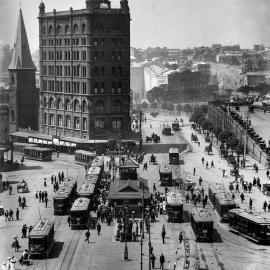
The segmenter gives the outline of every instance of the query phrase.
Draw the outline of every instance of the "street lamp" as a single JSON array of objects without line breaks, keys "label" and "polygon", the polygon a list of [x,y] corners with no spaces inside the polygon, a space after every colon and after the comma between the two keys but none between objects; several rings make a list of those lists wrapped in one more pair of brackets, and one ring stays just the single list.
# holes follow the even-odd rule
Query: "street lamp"
[{"label": "street lamp", "polygon": [[246,166],[246,160],[247,144],[247,138],[248,140],[247,136],[248,120],[249,118],[247,113],[246,117],[245,132],[244,148],[244,153],[243,164],[243,168],[247,167]]},{"label": "street lamp", "polygon": [[123,261],[129,261],[128,256],[128,251],[127,240],[127,236],[128,220],[128,213],[127,200],[126,203],[125,210],[123,210],[123,214],[124,228],[125,237],[125,241],[124,256]]},{"label": "street lamp", "polygon": [[140,270],[143,270],[143,241],[142,237],[140,241],[141,251],[141,257],[140,266]]},{"label": "street lamp", "polygon": [[151,208],[147,207],[148,214],[147,212],[148,218],[148,225],[147,223],[149,236],[149,241],[148,246],[149,244],[149,270],[151,270],[151,233],[150,229],[151,221],[150,209]]}]

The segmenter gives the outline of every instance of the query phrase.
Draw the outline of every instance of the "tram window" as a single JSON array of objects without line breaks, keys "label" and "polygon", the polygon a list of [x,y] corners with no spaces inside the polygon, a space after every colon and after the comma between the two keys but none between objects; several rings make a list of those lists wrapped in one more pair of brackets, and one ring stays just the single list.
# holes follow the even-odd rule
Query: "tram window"
[{"label": "tram window", "polygon": [[33,245],[40,245],[44,243],[45,241],[45,237],[41,238],[30,238],[30,243]]}]

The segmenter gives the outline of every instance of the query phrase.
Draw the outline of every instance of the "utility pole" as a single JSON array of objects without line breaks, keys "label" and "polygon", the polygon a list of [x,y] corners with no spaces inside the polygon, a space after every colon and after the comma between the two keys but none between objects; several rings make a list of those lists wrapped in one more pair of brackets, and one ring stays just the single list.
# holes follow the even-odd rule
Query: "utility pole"
[{"label": "utility pole", "polygon": [[245,129],[245,133],[244,148],[244,153],[243,166],[245,169],[246,165],[246,160],[247,144],[247,135],[248,121],[249,119],[247,114]]}]

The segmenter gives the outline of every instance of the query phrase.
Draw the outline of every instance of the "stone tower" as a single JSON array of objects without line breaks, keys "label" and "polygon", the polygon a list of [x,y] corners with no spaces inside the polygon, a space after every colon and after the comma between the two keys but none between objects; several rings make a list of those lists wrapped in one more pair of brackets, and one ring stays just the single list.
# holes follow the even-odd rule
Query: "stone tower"
[{"label": "stone tower", "polygon": [[39,97],[35,82],[35,74],[36,68],[32,60],[32,59],[29,47],[27,35],[22,14],[22,10],[20,8],[17,28],[17,32],[12,59],[9,68],[9,72],[10,98],[9,102],[10,112],[10,133],[16,132],[20,128],[30,128],[38,131],[38,103]]}]

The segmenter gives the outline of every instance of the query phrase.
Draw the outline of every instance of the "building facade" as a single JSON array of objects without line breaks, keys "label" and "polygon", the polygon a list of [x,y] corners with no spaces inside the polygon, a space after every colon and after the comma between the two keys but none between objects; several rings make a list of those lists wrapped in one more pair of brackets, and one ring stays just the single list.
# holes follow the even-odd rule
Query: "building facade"
[{"label": "building facade", "polygon": [[29,47],[28,40],[21,9],[20,8],[17,29],[17,33],[13,53],[11,62],[9,66],[9,103],[10,117],[9,121],[10,125],[10,133],[16,132],[20,128],[24,128],[38,130],[38,91],[35,84],[35,73],[36,69],[33,63]]},{"label": "building facade", "polygon": [[120,0],[120,8],[111,8],[111,1],[93,0],[87,0],[85,9],[77,10],[70,9],[70,11],[45,13],[45,3],[40,4],[39,22],[40,44],[40,130],[44,133],[56,136],[70,136],[91,139],[100,138],[104,139],[117,138],[126,138],[129,134],[131,125],[130,116],[130,103],[131,99],[130,82],[130,14],[127,0]]},{"label": "building facade", "polygon": [[9,139],[9,90],[7,89],[0,88],[0,145],[2,144],[4,145],[8,143]]}]

